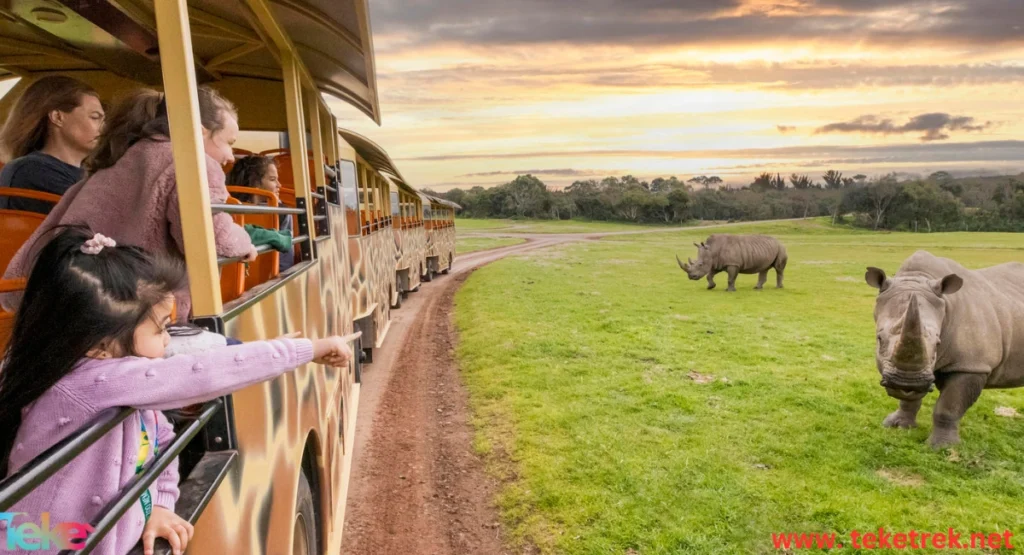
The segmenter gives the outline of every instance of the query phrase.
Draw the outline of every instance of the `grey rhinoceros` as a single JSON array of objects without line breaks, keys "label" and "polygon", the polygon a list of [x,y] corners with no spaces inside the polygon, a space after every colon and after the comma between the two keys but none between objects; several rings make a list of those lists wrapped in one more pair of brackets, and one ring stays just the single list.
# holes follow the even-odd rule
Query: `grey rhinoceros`
[{"label": "grey rhinoceros", "polygon": [[754,289],[761,290],[767,279],[767,274],[770,269],[775,269],[777,280],[777,288],[783,288],[783,275],[788,259],[785,247],[776,239],[768,236],[756,235],[713,234],[702,244],[693,243],[698,249],[698,257],[696,261],[690,260],[685,264],[676,256],[678,264],[688,275],[691,280],[698,280],[707,275],[708,289],[715,289],[714,275],[725,270],[728,275],[728,291],[735,291],[735,281],[738,274],[758,274],[758,282]]},{"label": "grey rhinoceros", "polygon": [[933,426],[929,442],[934,448],[959,443],[959,421],[986,388],[1010,388],[1024,385],[1024,264],[1012,262],[977,270],[969,270],[952,260],[935,256],[925,251],[918,251],[903,262],[894,277],[888,278],[883,270],[871,266],[864,275],[868,284],[879,289],[874,313],[877,335],[876,360],[882,385],[890,396],[900,400],[899,409],[884,418],[884,427],[914,428],[922,400],[935,384],[941,392],[933,412]]}]

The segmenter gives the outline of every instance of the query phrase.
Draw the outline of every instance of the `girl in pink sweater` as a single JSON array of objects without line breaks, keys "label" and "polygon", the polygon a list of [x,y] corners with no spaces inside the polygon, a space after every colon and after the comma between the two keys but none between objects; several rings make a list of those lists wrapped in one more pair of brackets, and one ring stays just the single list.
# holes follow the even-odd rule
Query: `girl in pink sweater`
[{"label": "girl in pink sweater", "polygon": [[[165,254],[184,261],[184,251],[177,187],[165,102],[162,93],[143,88],[128,96],[110,114],[96,150],[84,163],[90,177],[70,188],[33,235],[14,256],[4,274],[5,279],[22,278],[27,276],[39,236],[57,225],[84,225],[115,240],[120,244],[138,246],[153,254]],[[232,146],[238,135],[237,115],[234,106],[212,89],[200,87],[198,95],[210,196],[213,203],[224,203],[228,196],[222,164],[233,159]],[[232,221],[228,213],[213,214],[213,224],[217,254],[226,257],[245,256],[247,261],[255,260],[257,253],[246,231]],[[191,303],[187,285],[176,292],[178,318],[185,321],[190,313]],[[0,295],[0,303],[7,311],[16,311],[19,294]]]},{"label": "girl in pink sweater", "polygon": [[[173,426],[160,412],[206,401],[276,376],[309,362],[345,367],[353,354],[342,337],[315,340],[284,338],[213,349],[199,354],[164,357],[169,338],[166,330],[175,292],[185,281],[181,263],[152,257],[137,247],[116,246],[115,241],[82,228],[63,228],[44,246],[30,275],[12,335],[0,367],[0,477],[10,475],[107,408],[128,406],[140,409],[14,506],[7,513],[25,513],[0,528],[0,547],[9,547],[4,528],[39,521],[41,513],[50,512],[51,527],[63,522],[89,523],[154,456],[174,438]],[[179,494],[177,464],[175,460],[106,536],[94,553],[125,555],[141,537],[148,555],[156,537],[167,538],[177,555],[183,552],[194,531],[191,525],[173,512]],[[59,546],[42,546],[43,552],[55,552]]]}]

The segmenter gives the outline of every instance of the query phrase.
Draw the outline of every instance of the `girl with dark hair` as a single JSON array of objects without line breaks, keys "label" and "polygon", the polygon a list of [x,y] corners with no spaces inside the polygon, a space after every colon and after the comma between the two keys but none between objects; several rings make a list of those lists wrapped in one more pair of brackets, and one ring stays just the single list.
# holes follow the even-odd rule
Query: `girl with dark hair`
[{"label": "girl with dark hair", "polygon": [[[163,94],[143,88],[129,96],[113,110],[95,152],[84,162],[90,177],[69,190],[29,240],[12,259],[3,277],[7,279],[26,277],[32,254],[30,248],[41,234],[58,225],[83,224],[121,243],[139,246],[152,253],[165,254],[184,261],[184,249],[176,177],[165,102]],[[224,203],[228,196],[222,164],[233,156],[231,147],[238,135],[237,114],[233,105],[212,89],[204,86],[199,88],[199,107],[211,203]],[[256,260],[257,252],[245,230],[234,223],[228,213],[213,214],[213,227],[218,255]],[[178,317],[182,322],[190,316],[191,300],[186,286],[176,292]],[[16,310],[18,294],[0,296],[3,307],[10,312]]]},{"label": "girl with dark hair", "polygon": [[[88,522],[174,438],[173,428],[161,411],[203,402],[276,376],[309,362],[345,367],[353,354],[342,337],[312,340],[287,337],[212,349],[200,353],[164,358],[174,291],[180,289],[186,277],[180,262],[150,256],[140,248],[117,246],[113,240],[80,228],[62,228],[41,250],[30,276],[0,370],[0,477],[9,476],[106,408],[127,406],[140,409],[9,510],[33,519],[48,511],[52,522]],[[183,552],[193,532],[191,524],[175,515],[174,506],[179,494],[176,460],[106,536],[95,553],[123,555],[142,537],[146,553],[152,553],[155,537],[167,538],[177,555]]]},{"label": "girl with dark hair", "polygon": [[[260,155],[248,155],[236,161],[226,179],[227,184],[261,189],[271,193],[280,201],[279,196],[280,186],[278,170],[275,160],[271,157]],[[279,258],[279,272],[283,272],[294,265],[294,251],[291,247],[280,251]],[[279,229],[290,233],[293,228],[292,216],[288,214],[279,215]],[[261,198],[246,194],[237,194],[236,198],[241,202],[250,203],[259,202]]]},{"label": "girl with dark hair", "polygon": [[[14,106],[0,133],[0,158],[7,163],[0,172],[0,186],[32,190],[62,195],[73,185],[84,177],[82,162],[96,146],[104,121],[104,109],[96,92],[83,82],[64,76],[46,76],[27,87]],[[51,203],[31,199],[0,197],[0,208],[47,213],[52,209]]]}]

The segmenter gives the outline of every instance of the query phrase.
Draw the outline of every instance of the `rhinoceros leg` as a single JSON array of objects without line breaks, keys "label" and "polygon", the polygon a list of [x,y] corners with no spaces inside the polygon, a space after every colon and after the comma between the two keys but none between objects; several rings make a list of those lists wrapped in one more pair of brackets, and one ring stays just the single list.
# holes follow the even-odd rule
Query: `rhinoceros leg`
[{"label": "rhinoceros leg", "polygon": [[783,289],[783,275],[784,271],[783,268],[777,267],[776,266],[777,282],[777,288],[781,289],[782,287]]},{"label": "rhinoceros leg", "polygon": [[922,403],[922,399],[911,401],[901,400],[900,405],[898,410],[888,415],[883,422],[883,426],[889,428],[913,428],[917,426],[916,418]]},{"label": "rhinoceros leg", "polygon": [[962,373],[938,374],[936,384],[940,391],[940,395],[933,412],[933,428],[928,444],[934,448],[938,448],[959,443],[959,422],[968,409],[976,402],[984,388],[988,375],[984,374]]},{"label": "rhinoceros leg", "polygon": [[728,286],[727,291],[736,291],[735,284],[739,269],[737,266],[728,266],[726,269],[728,276]]},{"label": "rhinoceros leg", "polygon": [[759,273],[758,276],[758,280],[757,284],[754,289],[757,290],[762,290],[763,286],[767,280],[767,275],[768,271],[766,270]]},{"label": "rhinoceros leg", "polygon": [[712,271],[707,274],[708,287],[707,285],[708,290],[714,289],[716,287],[716,283],[714,281],[714,277],[717,272],[713,271]]}]

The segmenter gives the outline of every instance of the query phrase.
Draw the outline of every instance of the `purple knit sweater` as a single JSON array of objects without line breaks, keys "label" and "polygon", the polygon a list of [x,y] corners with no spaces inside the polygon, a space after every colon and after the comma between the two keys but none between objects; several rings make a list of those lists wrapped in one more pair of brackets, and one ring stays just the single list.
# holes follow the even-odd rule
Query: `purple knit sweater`
[{"label": "purple knit sweater", "polygon": [[[28,513],[14,520],[14,527],[26,522],[39,524],[41,512],[50,512],[50,527],[62,522],[90,522],[134,475],[140,444],[140,414],[148,432],[156,435],[161,451],[174,438],[173,428],[161,412],[209,400],[274,377],[311,361],[313,356],[312,343],[306,339],[277,339],[221,348],[194,355],[179,355],[164,359],[129,357],[103,360],[87,359],[25,410],[14,448],[9,460],[11,474],[106,408],[128,406],[141,409],[14,506],[10,511]],[[105,555],[123,555],[140,540],[144,526],[144,515],[139,503],[135,503],[110,532],[94,553]],[[179,494],[177,461],[173,461],[150,488],[153,504],[173,510]],[[30,554],[39,552],[6,551],[6,530],[0,530],[0,553]]]},{"label": "purple knit sweater", "polygon": [[[141,140],[129,148],[114,166],[98,171],[86,180],[71,187],[36,231],[14,256],[2,277],[6,279],[28,277],[34,257],[34,249],[42,247],[36,241],[40,234],[59,224],[86,224],[95,232],[111,237],[120,244],[139,246],[152,253],[163,253],[183,259],[184,252],[177,186],[171,143],[167,140]],[[218,255],[228,257],[243,256],[253,247],[248,233],[225,213],[213,214],[213,227]],[[228,196],[223,169],[212,157],[206,155],[206,166],[211,203],[224,203]],[[189,315],[191,301],[187,288],[175,293],[179,320],[185,320]],[[6,310],[13,310],[20,301],[20,294],[0,294],[0,303]]]}]

